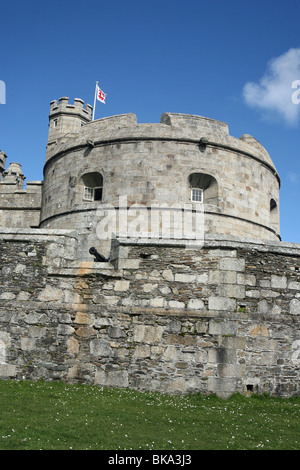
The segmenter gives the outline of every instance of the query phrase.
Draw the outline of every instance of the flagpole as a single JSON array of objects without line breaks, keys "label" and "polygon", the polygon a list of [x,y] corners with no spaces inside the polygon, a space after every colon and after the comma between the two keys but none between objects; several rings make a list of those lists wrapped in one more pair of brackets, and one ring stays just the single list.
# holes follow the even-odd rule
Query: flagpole
[{"label": "flagpole", "polygon": [[92,121],[94,121],[95,112],[96,102],[96,97],[97,91],[98,81],[96,81],[95,93],[94,98],[94,103],[93,112]]}]

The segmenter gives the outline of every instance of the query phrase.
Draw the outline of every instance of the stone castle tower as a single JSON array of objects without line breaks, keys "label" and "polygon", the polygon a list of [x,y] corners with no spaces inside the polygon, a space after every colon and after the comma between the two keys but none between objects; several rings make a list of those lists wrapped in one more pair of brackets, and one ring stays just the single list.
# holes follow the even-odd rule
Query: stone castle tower
[{"label": "stone castle tower", "polygon": [[110,240],[96,233],[101,221],[99,208],[111,207],[117,210],[114,236],[124,229],[123,222],[125,217],[127,234],[134,221],[132,208],[143,207],[143,227],[139,230],[145,236],[162,238],[162,222],[152,227],[150,211],[168,209],[175,211],[170,233],[172,239],[172,225],[186,207],[193,211],[202,210],[204,217],[204,236],[228,235],[261,240],[280,240],[279,215],[279,197],[280,179],[269,154],[255,138],[246,134],[237,139],[229,135],[227,124],[200,116],[164,113],[159,124],[138,124],[135,114],[114,116],[92,121],[92,107],[76,97],[74,104],[69,104],[69,99],[64,97],[50,103],[49,131],[43,182],[27,182],[27,190],[23,190],[24,177],[20,164],[14,163],[4,172],[6,155],[2,152],[0,162],[3,178],[0,187],[0,195],[5,202],[2,206],[2,226],[8,226],[12,221],[11,212],[18,196],[20,200],[18,216],[20,227],[27,226],[56,229],[76,229],[81,240],[78,258],[88,258],[88,247],[96,244],[100,250],[109,251]]},{"label": "stone castle tower", "polygon": [[[67,98],[60,98],[58,106],[56,101],[51,103],[49,119],[49,134],[44,172],[43,195],[40,224],[41,228],[62,228],[75,229],[81,233],[83,247],[97,242],[96,227],[100,219],[96,216],[99,205],[109,205],[119,210],[122,202],[122,218],[130,207],[139,205],[149,212],[153,205],[182,208],[188,205],[195,211],[201,205],[204,212],[205,233],[212,235],[229,235],[256,239],[279,240],[279,194],[280,180],[271,158],[261,144],[250,135],[244,135],[239,139],[230,136],[227,125],[218,121],[198,116],[164,113],[159,124],[138,124],[135,115],[131,114],[112,117],[91,121],[91,106],[84,108],[82,100],[76,99],[74,105],[70,105]],[[147,222],[148,232],[153,233],[151,224]]]},{"label": "stone castle tower", "polygon": [[[300,336],[297,326],[300,313],[300,245],[280,242],[279,201],[280,178],[266,149],[252,136],[245,134],[238,138],[230,136],[227,124],[201,116],[163,113],[160,123],[139,124],[134,113],[92,120],[92,107],[77,99],[70,105],[68,97],[50,103],[49,126],[43,181],[26,181],[20,163],[11,163],[6,171],[6,154],[0,151],[0,269],[2,276],[0,295],[0,377],[19,377],[57,379],[172,393],[214,392],[224,396],[237,391],[242,393],[254,391],[286,396],[299,393]],[[94,246],[104,258],[96,264],[89,251]]]}]

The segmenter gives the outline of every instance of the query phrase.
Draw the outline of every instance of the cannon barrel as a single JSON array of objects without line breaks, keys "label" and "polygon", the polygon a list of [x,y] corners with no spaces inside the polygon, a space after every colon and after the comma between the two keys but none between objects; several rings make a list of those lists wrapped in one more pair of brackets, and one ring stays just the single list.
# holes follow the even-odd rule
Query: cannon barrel
[{"label": "cannon barrel", "polygon": [[94,261],[97,262],[108,262],[110,258],[110,254],[108,258],[106,258],[98,252],[96,248],[95,247],[91,247],[89,250],[89,253],[94,256]]}]

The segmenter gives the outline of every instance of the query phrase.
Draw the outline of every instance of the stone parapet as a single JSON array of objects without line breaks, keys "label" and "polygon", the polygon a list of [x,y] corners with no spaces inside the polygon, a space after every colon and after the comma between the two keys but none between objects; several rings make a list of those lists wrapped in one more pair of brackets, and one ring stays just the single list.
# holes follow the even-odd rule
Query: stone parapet
[{"label": "stone parapet", "polygon": [[270,167],[275,174],[277,174],[275,166],[266,150],[254,137],[245,134],[239,139],[229,135],[228,125],[219,121],[199,116],[169,113],[163,113],[161,117],[161,123],[138,123],[137,118],[135,114],[126,114],[115,116],[107,117],[90,122],[80,130],[77,135],[65,136],[52,147],[47,154],[47,158],[56,157],[67,151],[79,149],[87,146],[87,141],[92,142],[94,146],[107,145],[120,141],[141,140],[150,140],[161,139],[159,140],[185,141],[201,145],[201,138],[207,145],[213,145],[227,148],[237,152],[241,152],[260,161]]}]

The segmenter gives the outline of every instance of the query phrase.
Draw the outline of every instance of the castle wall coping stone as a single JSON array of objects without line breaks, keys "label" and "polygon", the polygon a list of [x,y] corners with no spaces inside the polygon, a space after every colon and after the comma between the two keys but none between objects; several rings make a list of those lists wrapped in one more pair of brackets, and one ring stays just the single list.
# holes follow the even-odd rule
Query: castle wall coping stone
[{"label": "castle wall coping stone", "polygon": [[[139,316],[153,318],[157,317],[178,318],[183,318],[211,320],[230,322],[239,321],[250,321],[261,322],[270,321],[274,324],[296,325],[297,319],[300,313],[299,307],[300,301],[296,307],[297,311],[292,314],[278,314],[270,312],[260,312],[259,315],[255,312],[247,311],[225,310],[213,309],[209,310],[203,309],[198,310],[185,308],[170,308],[146,306],[141,307],[127,306],[103,305],[102,310],[103,314],[113,314],[118,312],[118,315]],[[45,300],[41,297],[39,301],[20,301],[20,308],[29,308],[33,311],[37,310],[41,313],[62,304],[60,298],[57,301],[49,299]],[[99,305],[75,303],[70,303],[64,302],[63,307],[65,312],[79,312],[83,313],[88,311],[89,315],[95,315],[95,321],[97,324],[99,312]],[[14,299],[3,299],[2,301],[7,307],[12,306],[16,307],[16,303]]]},{"label": "castle wall coping stone", "polygon": [[[215,248],[219,247],[235,249],[239,248],[246,249],[252,249],[257,251],[278,253],[287,255],[300,256],[300,244],[289,242],[274,242],[268,240],[264,241],[245,238],[240,238],[218,235],[211,237],[205,237],[204,244],[198,244],[198,249],[207,248]],[[4,228],[0,227],[0,239],[5,240],[39,240],[43,241],[46,239],[52,240],[58,237],[69,237],[77,240],[78,233],[74,230],[52,229],[24,229]],[[171,239],[137,238],[116,238],[112,240],[113,246],[123,245],[134,246],[132,245],[143,246],[164,246],[180,248],[189,248],[193,249],[197,248],[197,244],[193,245],[190,240],[179,239],[181,240]]]},{"label": "castle wall coping stone", "polygon": [[24,241],[32,240],[34,237],[35,240],[40,239],[44,241],[47,237],[50,241],[50,239],[54,239],[58,237],[68,237],[72,238],[77,239],[77,232],[74,230],[50,229],[24,229],[6,228],[0,227],[0,239],[5,240],[26,240]]},{"label": "castle wall coping stone", "polygon": [[[228,237],[228,236],[217,235],[210,238],[206,236],[203,245],[198,245],[198,249],[207,248],[218,248],[218,247],[234,249],[250,249],[265,252],[270,252],[295,256],[300,256],[300,244],[289,242],[275,242],[267,240],[264,241],[245,238]],[[186,248],[197,249],[197,242],[194,247],[189,240],[182,239],[178,240],[167,239],[129,238],[116,238],[112,242],[121,245],[135,246],[134,245],[143,246],[141,245],[150,246],[164,246],[180,248]]]},{"label": "castle wall coping stone", "polygon": [[49,266],[48,271],[49,276],[73,277],[79,277],[89,276],[94,274],[116,278],[121,278],[122,275],[120,270],[116,271],[111,263],[96,263],[92,261],[90,262],[68,262],[67,266],[59,267],[53,267]]}]

